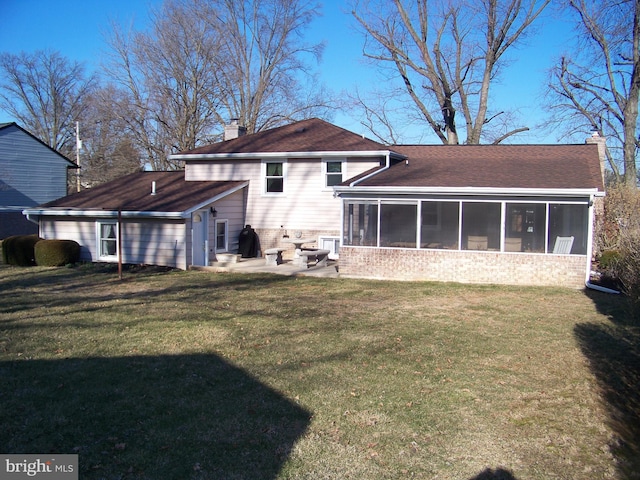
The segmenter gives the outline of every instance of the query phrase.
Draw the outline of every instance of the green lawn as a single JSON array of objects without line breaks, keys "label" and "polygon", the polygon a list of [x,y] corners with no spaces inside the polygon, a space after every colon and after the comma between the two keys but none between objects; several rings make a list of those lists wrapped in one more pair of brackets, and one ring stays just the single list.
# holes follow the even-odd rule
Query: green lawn
[{"label": "green lawn", "polygon": [[277,479],[292,478],[321,479],[623,479],[640,478],[640,342],[640,329],[629,320],[622,297],[566,289],[522,288],[190,272],[164,272],[148,269],[126,271],[121,282],[114,268],[91,266],[55,269],[0,267],[0,453],[78,453],[81,479]]}]

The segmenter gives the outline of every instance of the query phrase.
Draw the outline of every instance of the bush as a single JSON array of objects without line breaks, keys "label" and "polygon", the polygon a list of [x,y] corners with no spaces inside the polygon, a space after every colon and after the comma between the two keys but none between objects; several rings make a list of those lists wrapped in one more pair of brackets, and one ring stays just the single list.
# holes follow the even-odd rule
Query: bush
[{"label": "bush", "polygon": [[597,237],[600,249],[603,251],[600,257],[600,265],[609,273],[616,277],[622,285],[625,292],[636,307],[640,308],[640,193],[639,189],[617,186],[607,190],[604,205],[604,217]]},{"label": "bush", "polygon": [[31,266],[35,265],[35,253],[34,246],[42,239],[35,234],[33,235],[18,235],[5,238],[2,242],[2,253],[3,261],[5,264],[17,266]]},{"label": "bush", "polygon": [[80,257],[80,246],[77,242],[70,240],[41,240],[35,244],[35,260],[37,265],[42,266],[61,266],[78,262]]}]

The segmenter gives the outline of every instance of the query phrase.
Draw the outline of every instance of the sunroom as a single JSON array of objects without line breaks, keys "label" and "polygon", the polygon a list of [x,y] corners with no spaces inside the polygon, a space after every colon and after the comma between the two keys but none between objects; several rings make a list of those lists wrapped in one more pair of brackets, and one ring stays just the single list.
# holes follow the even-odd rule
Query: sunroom
[{"label": "sunroom", "polygon": [[589,199],[557,199],[541,200],[514,198],[509,200],[499,199],[484,199],[427,198],[411,200],[379,199],[374,200],[350,199],[344,201],[343,246],[484,251],[518,253],[586,255],[589,248],[590,236]]},{"label": "sunroom", "polygon": [[335,195],[342,199],[340,274],[345,276],[394,279],[582,287],[589,277],[593,244],[593,230],[596,207],[604,194],[599,146],[593,144],[576,145],[394,146],[394,152],[405,158],[334,187]]}]

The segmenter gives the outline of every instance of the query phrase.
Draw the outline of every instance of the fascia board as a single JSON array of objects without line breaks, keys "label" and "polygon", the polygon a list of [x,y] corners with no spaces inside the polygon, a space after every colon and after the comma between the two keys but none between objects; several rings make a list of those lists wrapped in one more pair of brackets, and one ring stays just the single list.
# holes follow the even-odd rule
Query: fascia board
[{"label": "fascia board", "polygon": [[191,208],[183,212],[182,213],[182,218],[187,218],[196,211],[200,210],[204,207],[215,202],[220,200],[248,186],[250,182],[243,182],[243,183],[232,189],[226,191]]},{"label": "fascia board", "polygon": [[249,159],[280,158],[318,158],[341,157],[360,157],[385,156],[389,155],[399,158],[406,158],[404,156],[388,150],[374,151],[365,151],[359,150],[357,151],[325,151],[303,152],[262,152],[240,153],[197,154],[173,154],[168,157],[172,160],[189,160],[193,161],[210,160]]},{"label": "fascia board", "polygon": [[[37,216],[75,217],[115,218],[118,217],[118,210],[93,210],[69,209],[36,208],[26,209],[22,211],[23,215],[30,217]],[[183,219],[182,212],[161,212],[139,211],[121,211],[122,218],[152,218],[175,219]]]},{"label": "fascia board", "polygon": [[338,186],[333,188],[338,195],[345,193],[362,194],[423,194],[458,195],[489,195],[494,196],[498,195],[515,196],[600,196],[605,194],[596,188],[566,189],[552,189],[500,188],[488,187],[484,188],[472,187],[462,187],[458,188],[446,187],[390,187]]}]

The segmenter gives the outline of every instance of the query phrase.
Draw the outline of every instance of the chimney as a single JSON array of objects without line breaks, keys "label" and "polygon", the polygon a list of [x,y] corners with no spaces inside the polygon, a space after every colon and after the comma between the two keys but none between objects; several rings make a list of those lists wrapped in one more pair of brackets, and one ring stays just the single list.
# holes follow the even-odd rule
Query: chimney
[{"label": "chimney", "polygon": [[600,161],[600,165],[603,182],[605,182],[605,173],[607,162],[607,157],[606,153],[607,149],[606,142],[606,138],[599,135],[598,131],[594,131],[591,136],[586,139],[585,144],[596,144],[598,147],[598,153]]},{"label": "chimney", "polygon": [[229,125],[225,125],[224,130],[224,139],[225,141],[234,139],[246,135],[246,127],[240,125],[238,118],[231,119],[231,120]]}]

